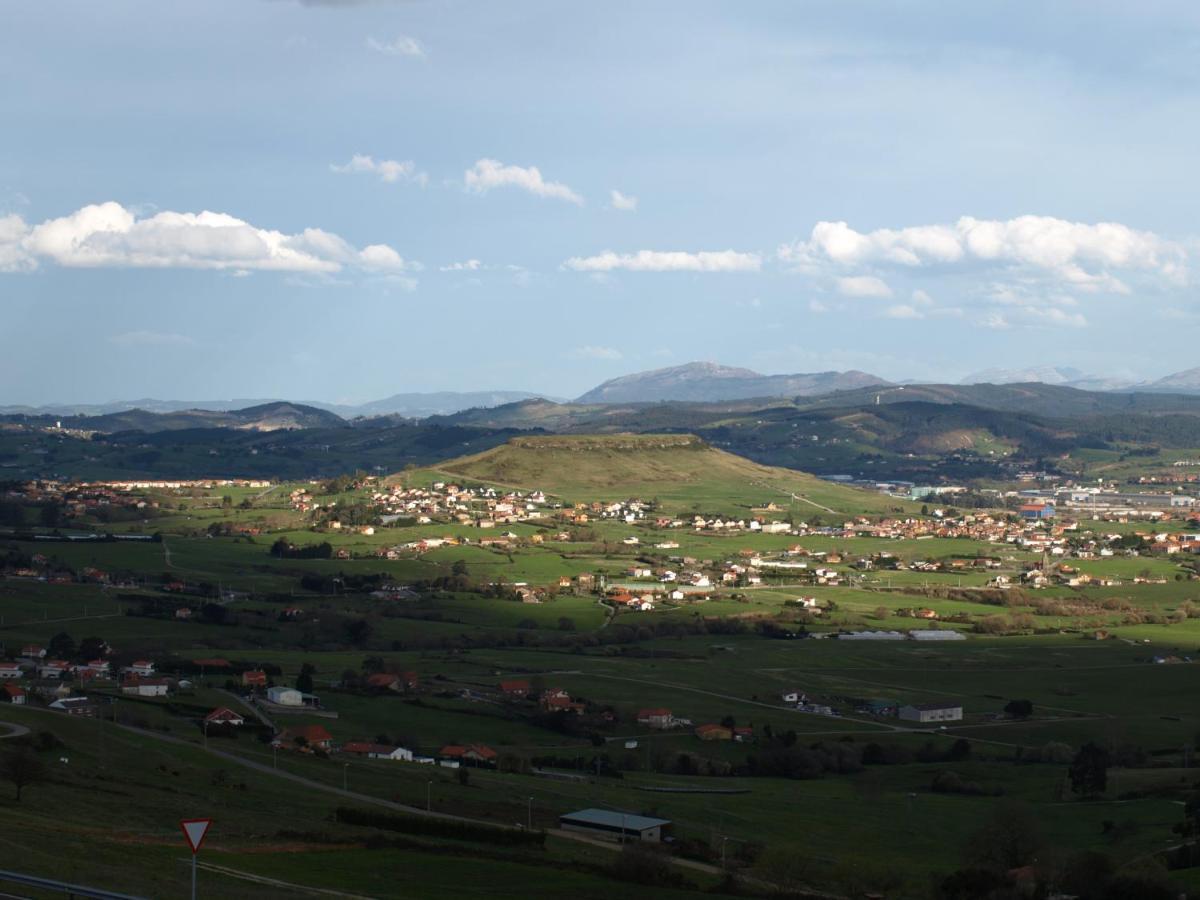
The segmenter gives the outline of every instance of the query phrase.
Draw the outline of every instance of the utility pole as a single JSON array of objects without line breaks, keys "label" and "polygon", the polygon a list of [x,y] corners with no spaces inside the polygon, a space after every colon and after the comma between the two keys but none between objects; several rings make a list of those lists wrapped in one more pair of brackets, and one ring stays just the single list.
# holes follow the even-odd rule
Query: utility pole
[{"label": "utility pole", "polygon": [[426,805],[427,812],[431,812],[431,791],[432,781],[427,781],[427,807]]},{"label": "utility pole", "polygon": [[528,799],[527,820],[527,830],[532,831],[532,803],[534,798],[531,795]]}]

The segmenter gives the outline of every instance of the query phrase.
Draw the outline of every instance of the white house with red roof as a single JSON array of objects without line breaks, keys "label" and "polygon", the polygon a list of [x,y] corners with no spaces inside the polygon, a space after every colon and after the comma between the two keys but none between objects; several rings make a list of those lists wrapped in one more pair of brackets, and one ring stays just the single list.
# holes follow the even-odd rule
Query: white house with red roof
[{"label": "white house with red roof", "polygon": [[135,675],[146,677],[154,674],[155,671],[154,662],[146,660],[136,660],[128,667],[126,671]]},{"label": "white house with red roof", "polygon": [[242,726],[245,720],[243,716],[232,710],[226,707],[221,707],[213,710],[204,717],[204,723],[211,725],[236,726]]},{"label": "white house with red roof", "polygon": [[9,680],[18,679],[23,676],[23,671],[20,665],[14,662],[0,662],[0,680]]}]

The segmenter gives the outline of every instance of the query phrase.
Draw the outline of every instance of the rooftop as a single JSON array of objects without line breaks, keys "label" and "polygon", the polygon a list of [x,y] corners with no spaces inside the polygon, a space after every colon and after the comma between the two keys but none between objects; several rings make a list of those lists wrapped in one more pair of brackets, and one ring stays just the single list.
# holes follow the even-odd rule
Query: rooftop
[{"label": "rooftop", "polygon": [[594,808],[590,808],[560,816],[561,821],[579,824],[595,825],[619,829],[623,828],[628,829],[641,830],[670,825],[670,820]]}]

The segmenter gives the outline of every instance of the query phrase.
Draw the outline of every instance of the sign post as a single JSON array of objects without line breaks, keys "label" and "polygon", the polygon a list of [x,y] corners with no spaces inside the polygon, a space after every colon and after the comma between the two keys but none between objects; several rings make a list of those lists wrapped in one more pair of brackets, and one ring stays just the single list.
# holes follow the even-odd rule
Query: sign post
[{"label": "sign post", "polygon": [[192,900],[196,899],[196,857],[211,824],[211,819],[180,820],[180,826],[192,852],[191,893]]}]

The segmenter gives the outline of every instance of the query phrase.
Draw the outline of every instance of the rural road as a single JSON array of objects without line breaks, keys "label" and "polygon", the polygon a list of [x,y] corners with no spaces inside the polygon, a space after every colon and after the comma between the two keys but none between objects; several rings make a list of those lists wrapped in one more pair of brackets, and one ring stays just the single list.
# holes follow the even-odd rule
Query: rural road
[{"label": "rural road", "polygon": [[8,729],[8,733],[0,735],[0,740],[9,739],[19,737],[30,733],[30,729],[25,726],[13,723],[5,722],[0,722],[0,727]]}]

